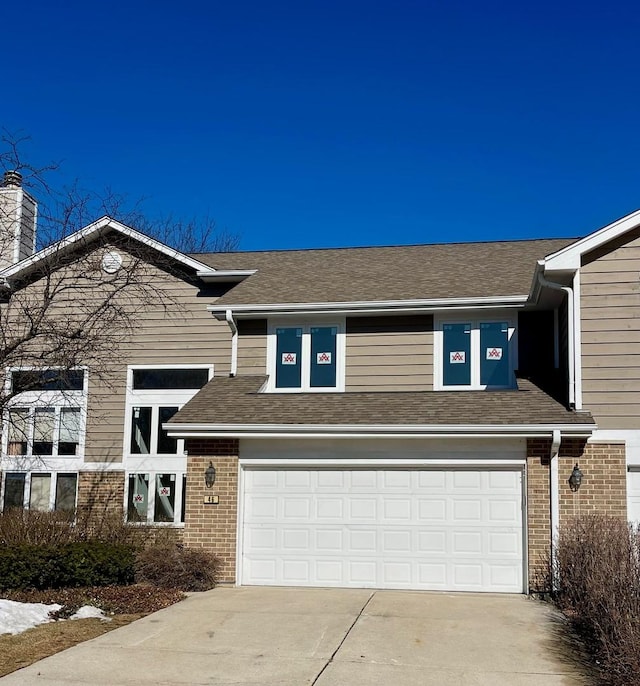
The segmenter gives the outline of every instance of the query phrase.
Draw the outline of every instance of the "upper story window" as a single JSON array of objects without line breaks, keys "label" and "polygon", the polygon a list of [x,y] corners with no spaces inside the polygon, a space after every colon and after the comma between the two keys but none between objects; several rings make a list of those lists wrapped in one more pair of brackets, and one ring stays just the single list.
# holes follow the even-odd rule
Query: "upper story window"
[{"label": "upper story window", "polygon": [[280,392],[312,392],[344,390],[344,322],[327,322],[325,323],[301,324],[292,325],[284,323],[271,326],[268,344],[268,367],[269,381],[268,390]]},{"label": "upper story window", "polygon": [[511,388],[515,385],[514,371],[516,366],[515,328],[509,319],[461,319],[452,321],[442,320],[435,333],[435,377],[434,386],[436,390]]},{"label": "upper story window", "polygon": [[83,450],[86,416],[86,370],[44,370],[16,370],[10,372],[9,382],[14,396],[5,417],[5,430],[3,434],[3,453],[10,456],[51,457],[80,456]]},{"label": "upper story window", "polygon": [[184,454],[184,440],[169,437],[162,425],[166,422],[207,383],[213,374],[213,365],[173,366],[156,366],[134,366],[129,368],[127,387],[127,400],[124,454],[135,456],[160,455],[173,456]]}]

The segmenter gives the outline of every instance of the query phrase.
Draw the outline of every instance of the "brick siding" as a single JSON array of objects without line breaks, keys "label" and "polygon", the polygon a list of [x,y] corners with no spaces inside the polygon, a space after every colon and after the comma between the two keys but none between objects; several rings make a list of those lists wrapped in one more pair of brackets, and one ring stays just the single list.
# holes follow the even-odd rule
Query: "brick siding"
[{"label": "brick siding", "polygon": [[[188,439],[186,447],[188,452],[184,541],[185,546],[208,549],[218,555],[223,562],[219,581],[229,583],[236,582],[237,505],[238,501],[238,464],[239,442],[233,439]],[[206,488],[204,474],[211,461],[216,469],[216,481],[212,488]],[[219,498],[219,504],[204,504],[204,497],[216,494]]]},{"label": "brick siding", "polygon": [[548,557],[550,549],[550,479],[549,462],[551,446],[551,439],[527,439],[527,521],[528,539],[529,585],[531,590],[539,590],[543,586],[546,569],[545,561]]},{"label": "brick siding", "polygon": [[[559,460],[560,526],[567,524],[576,517],[595,512],[617,517],[626,518],[627,514],[626,473],[626,454],[624,442],[589,443],[576,439],[568,439],[562,443]],[[583,473],[582,485],[576,493],[570,490],[568,480],[576,461]]]},{"label": "brick siding", "polygon": [[106,516],[124,516],[124,499],[125,477],[124,471],[88,472],[80,471],[79,475],[77,508],[79,512],[87,515],[92,519],[100,519]]},{"label": "brick siding", "polygon": [[[569,438],[562,441],[558,457],[559,489],[559,527],[567,524],[574,518],[590,513],[602,513],[616,517],[627,518],[626,485],[626,456],[624,443],[611,442],[603,443],[587,443],[585,439]],[[544,590],[542,586],[550,548],[550,503],[549,464],[551,444],[551,439],[527,439],[527,502],[529,573],[529,584],[532,591]],[[575,493],[570,490],[568,480],[576,461],[584,475],[580,489]]]}]

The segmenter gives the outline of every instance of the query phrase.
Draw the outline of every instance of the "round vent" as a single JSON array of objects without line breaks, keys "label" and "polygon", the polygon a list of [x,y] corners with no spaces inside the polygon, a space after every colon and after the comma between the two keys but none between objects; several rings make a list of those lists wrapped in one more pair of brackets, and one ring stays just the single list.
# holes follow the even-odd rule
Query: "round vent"
[{"label": "round vent", "polygon": [[102,260],[102,267],[103,271],[109,274],[113,274],[117,272],[121,267],[123,262],[122,258],[119,253],[112,251],[104,253]]}]

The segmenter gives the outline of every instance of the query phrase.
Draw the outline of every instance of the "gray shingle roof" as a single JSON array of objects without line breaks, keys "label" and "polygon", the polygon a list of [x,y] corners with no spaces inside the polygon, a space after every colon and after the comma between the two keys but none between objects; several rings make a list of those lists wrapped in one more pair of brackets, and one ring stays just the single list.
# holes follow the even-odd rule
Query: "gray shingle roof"
[{"label": "gray shingle roof", "polygon": [[244,425],[357,425],[550,425],[594,424],[591,414],[570,412],[528,380],[519,380],[519,390],[493,391],[466,391],[309,393],[258,393],[266,380],[266,376],[239,376],[235,378],[219,377],[212,380],[170,420],[169,424]]},{"label": "gray shingle roof", "polygon": [[193,257],[217,269],[258,269],[257,273],[238,284],[218,300],[219,305],[377,301],[527,295],[530,289],[536,261],[572,243],[576,239],[542,239],[534,240],[383,247],[199,254]]}]

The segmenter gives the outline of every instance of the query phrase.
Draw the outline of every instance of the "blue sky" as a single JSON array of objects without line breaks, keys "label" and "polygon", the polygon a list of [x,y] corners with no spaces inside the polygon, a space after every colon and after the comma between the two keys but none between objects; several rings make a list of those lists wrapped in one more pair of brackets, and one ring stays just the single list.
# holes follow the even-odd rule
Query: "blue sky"
[{"label": "blue sky", "polygon": [[3,95],[0,99],[0,126],[30,134],[29,156],[39,165],[54,159],[64,162],[55,182],[77,180],[95,191],[109,186],[133,199],[144,197],[148,216],[214,217],[218,225],[240,235],[242,249],[369,245],[583,235],[640,206],[640,50],[640,8],[633,2],[481,2],[441,1],[205,2],[48,2],[5,3],[2,11]]}]

